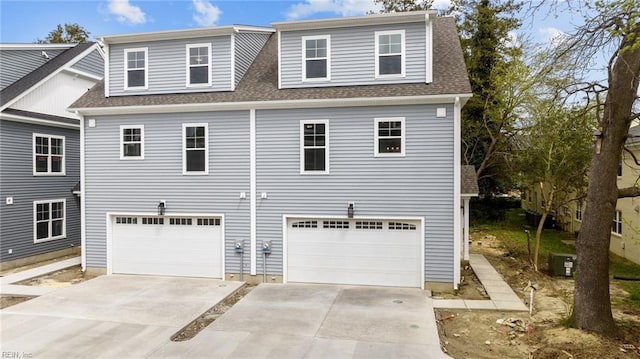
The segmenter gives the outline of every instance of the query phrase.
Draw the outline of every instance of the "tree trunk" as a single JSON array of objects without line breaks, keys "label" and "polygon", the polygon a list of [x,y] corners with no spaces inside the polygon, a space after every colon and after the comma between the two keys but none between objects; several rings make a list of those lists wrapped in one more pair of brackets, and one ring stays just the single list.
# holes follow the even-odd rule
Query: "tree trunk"
[{"label": "tree trunk", "polygon": [[542,229],[543,231],[544,224],[548,215],[548,211],[546,210],[545,210],[542,215],[539,223],[537,228],[536,235],[535,240],[536,238],[533,258],[534,262],[533,266],[535,271],[538,271],[538,257],[541,237]]},{"label": "tree trunk", "polygon": [[619,47],[628,50],[620,52],[610,72],[609,81],[609,88],[604,106],[602,125],[601,150],[598,155],[595,148],[590,168],[586,210],[579,235],[576,242],[577,260],[574,303],[572,319],[573,325],[578,328],[596,332],[608,336],[614,336],[617,332],[611,309],[609,286],[609,250],[612,220],[614,216],[618,197],[617,180],[617,169],[628,132],[631,120],[632,107],[637,93],[640,70],[640,48],[630,49],[634,39],[626,38]]}]

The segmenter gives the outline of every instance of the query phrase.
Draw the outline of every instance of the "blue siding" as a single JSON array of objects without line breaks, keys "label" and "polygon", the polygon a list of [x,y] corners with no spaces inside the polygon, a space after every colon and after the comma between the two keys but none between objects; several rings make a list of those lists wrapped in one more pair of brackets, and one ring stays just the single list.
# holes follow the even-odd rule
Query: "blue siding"
[{"label": "blue siding", "polygon": [[[281,75],[281,88],[317,87],[379,84],[400,83],[414,83],[425,82],[426,73],[425,60],[426,55],[425,48],[426,26],[424,22],[392,25],[383,25],[320,30],[292,31],[281,32]],[[375,31],[405,30],[406,50],[405,48],[406,64],[405,77],[397,78],[375,79]],[[316,35],[331,35],[331,80],[326,82],[302,82],[302,36],[313,36]]]},{"label": "blue siding", "polygon": [[[79,180],[79,130],[65,129],[0,120],[0,199],[0,236],[1,242],[0,261],[8,261],[68,248],[80,245],[80,218],[79,205],[71,191]],[[33,133],[65,136],[65,158],[66,176],[33,176],[32,151]],[[33,201],[56,199],[66,198],[66,238],[38,243],[34,243],[33,222]],[[6,205],[5,201],[6,197],[13,197],[14,205]],[[12,249],[13,253],[8,255],[8,249]]]},{"label": "blue siding", "polygon": [[81,71],[86,72],[98,76],[102,78],[104,75],[104,60],[98,51],[99,50],[94,50],[89,54],[73,65],[72,64],[72,68]]},{"label": "blue siding", "polygon": [[[0,51],[0,75],[0,90],[1,90],[43,65],[49,60],[42,56],[42,49],[22,49],[20,50],[4,50]],[[65,51],[68,47],[60,49],[48,49],[44,50],[51,59]]]},{"label": "blue siding", "polygon": [[271,35],[268,33],[247,33],[241,32],[235,35],[235,86],[239,83],[249,67],[256,57]]}]

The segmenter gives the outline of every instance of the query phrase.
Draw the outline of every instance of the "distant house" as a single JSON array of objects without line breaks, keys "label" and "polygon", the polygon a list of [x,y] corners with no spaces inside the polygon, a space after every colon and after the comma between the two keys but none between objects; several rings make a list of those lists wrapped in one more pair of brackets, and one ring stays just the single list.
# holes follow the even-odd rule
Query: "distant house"
[{"label": "distant house", "polygon": [[95,43],[80,44],[0,44],[0,249],[0,268],[5,269],[59,256],[79,252],[80,240],[80,189],[73,190],[80,180],[80,143],[79,116],[69,112],[65,109],[103,78],[104,64],[103,53]]},{"label": "distant house", "polygon": [[254,281],[356,284],[450,289],[458,286],[463,248],[464,201],[478,192],[472,183],[462,191],[463,173],[460,163],[461,108],[472,94],[454,20],[429,11],[274,23],[272,27],[230,26],[108,36],[102,38],[107,54],[106,79],[70,107],[81,115],[83,174],[83,266],[90,271],[133,274],[195,276]]},{"label": "distant house", "polygon": [[[618,199],[614,216],[612,220],[610,246],[610,251],[634,262],[640,264],[640,197]],[[553,224],[561,229],[577,234],[580,230],[584,214],[586,210],[586,199],[579,201],[573,201],[553,212]],[[640,167],[629,153],[623,151],[622,160],[618,168],[617,187],[622,188],[637,186],[640,178]],[[540,213],[545,205],[542,200],[539,191],[534,188],[525,191],[522,200],[522,207],[532,213]],[[631,127],[625,146],[634,154],[636,158],[640,159],[640,126]]]}]

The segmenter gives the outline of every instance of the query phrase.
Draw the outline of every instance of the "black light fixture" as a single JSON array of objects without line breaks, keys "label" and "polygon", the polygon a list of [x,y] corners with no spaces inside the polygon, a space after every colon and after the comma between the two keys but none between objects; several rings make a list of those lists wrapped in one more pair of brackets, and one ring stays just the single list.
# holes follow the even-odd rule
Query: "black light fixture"
[{"label": "black light fixture", "polygon": [[165,201],[160,201],[157,207],[158,209],[158,215],[161,216],[165,214],[166,205]]},{"label": "black light fixture", "polygon": [[349,201],[347,210],[348,218],[353,218],[354,214],[354,202],[350,202]]}]

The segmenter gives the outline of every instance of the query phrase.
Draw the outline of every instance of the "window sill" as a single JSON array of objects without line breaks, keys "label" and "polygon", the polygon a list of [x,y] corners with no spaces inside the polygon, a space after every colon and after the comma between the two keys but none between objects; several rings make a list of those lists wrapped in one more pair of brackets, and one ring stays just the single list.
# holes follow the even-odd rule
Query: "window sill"
[{"label": "window sill", "polygon": [[42,243],[49,242],[57,240],[65,239],[67,238],[66,235],[62,235],[64,236],[59,236],[51,238],[38,239],[34,239],[34,243],[37,244]]},{"label": "window sill", "polygon": [[394,158],[405,157],[407,156],[403,153],[393,154],[386,154],[376,153],[375,152],[374,157],[379,158]]},{"label": "window sill", "polygon": [[126,87],[125,86],[124,91],[133,91],[148,90],[148,87],[146,86],[142,87]]},{"label": "window sill", "polygon": [[304,83],[329,83],[331,82],[331,78],[303,78],[302,81]]},{"label": "window sill", "polygon": [[212,84],[210,83],[207,84],[188,84],[184,87],[188,88],[186,89],[191,88],[203,88],[212,87]]},{"label": "window sill", "polygon": [[66,173],[34,173],[33,176],[36,177],[62,177],[66,176]]},{"label": "window sill", "polygon": [[318,176],[323,175],[328,175],[331,173],[328,171],[302,171],[301,170],[300,175],[303,175]]},{"label": "window sill", "polygon": [[186,176],[205,176],[209,175],[208,171],[206,172],[183,172],[183,175]]},{"label": "window sill", "polygon": [[616,232],[611,232],[611,235],[617,237],[622,238],[622,234],[614,233]]},{"label": "window sill", "polygon": [[144,156],[140,156],[142,157],[120,157],[120,160],[127,161],[135,161],[144,160]]},{"label": "window sill", "polygon": [[377,80],[396,79],[401,79],[406,77],[405,74],[395,74],[391,75],[376,75],[375,78]]}]

